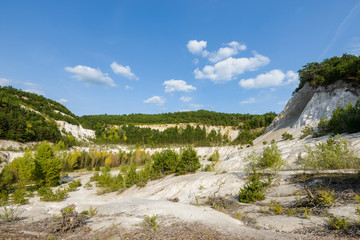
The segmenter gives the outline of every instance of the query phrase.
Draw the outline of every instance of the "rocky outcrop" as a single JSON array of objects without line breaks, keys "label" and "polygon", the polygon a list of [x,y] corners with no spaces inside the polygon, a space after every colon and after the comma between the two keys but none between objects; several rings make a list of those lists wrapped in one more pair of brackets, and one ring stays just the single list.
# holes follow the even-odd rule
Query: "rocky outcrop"
[{"label": "rocky outcrop", "polygon": [[[80,125],[74,125],[64,121],[56,121],[58,125],[59,129],[62,133],[63,134],[66,135],[68,133],[71,133],[77,140],[84,141],[88,141],[88,139],[96,138],[95,137],[95,130],[85,129]],[[65,130],[66,134],[65,134],[61,131]]]},{"label": "rocky outcrop", "polygon": [[282,133],[287,132],[291,134],[295,137],[299,137],[301,134],[301,130],[306,126],[316,127],[321,118],[327,117],[331,117],[333,111],[339,106],[344,107],[350,102],[354,105],[360,96],[360,88],[352,84],[341,81],[337,81],[335,84],[324,86],[314,87],[309,85],[308,83],[301,89],[290,99],[285,108],[274,120],[268,127],[263,135],[254,141],[255,144],[265,141],[270,141],[273,139],[277,140],[281,139]]}]

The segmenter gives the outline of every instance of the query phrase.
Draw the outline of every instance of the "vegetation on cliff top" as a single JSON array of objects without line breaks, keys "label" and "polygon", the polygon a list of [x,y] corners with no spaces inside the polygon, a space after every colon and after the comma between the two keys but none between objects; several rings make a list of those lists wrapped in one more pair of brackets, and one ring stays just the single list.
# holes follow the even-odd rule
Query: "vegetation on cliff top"
[{"label": "vegetation on cliff top", "polygon": [[339,80],[360,84],[360,56],[357,56],[349,54],[343,54],[343,56],[341,57],[334,56],[334,57],[326,59],[321,62],[313,62],[306,64],[303,68],[298,71],[299,73],[300,83],[298,87],[295,92],[299,91],[307,82],[314,86],[319,86],[328,85],[334,83]]}]

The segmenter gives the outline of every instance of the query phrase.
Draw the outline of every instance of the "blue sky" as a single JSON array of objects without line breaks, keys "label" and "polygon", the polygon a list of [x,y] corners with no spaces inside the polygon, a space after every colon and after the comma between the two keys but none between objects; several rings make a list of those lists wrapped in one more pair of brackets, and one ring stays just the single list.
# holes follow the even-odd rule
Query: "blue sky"
[{"label": "blue sky", "polygon": [[204,109],[219,112],[260,114],[271,111],[281,112],[298,84],[297,71],[308,62],[321,61],[326,58],[345,53],[360,54],[360,0],[280,0],[246,1],[214,0],[152,1],[148,0],[110,1],[71,1],[67,0],[51,1],[1,0],[0,5],[0,85],[9,85],[28,91],[35,92],[62,103],[77,115],[102,114],[157,113]]}]

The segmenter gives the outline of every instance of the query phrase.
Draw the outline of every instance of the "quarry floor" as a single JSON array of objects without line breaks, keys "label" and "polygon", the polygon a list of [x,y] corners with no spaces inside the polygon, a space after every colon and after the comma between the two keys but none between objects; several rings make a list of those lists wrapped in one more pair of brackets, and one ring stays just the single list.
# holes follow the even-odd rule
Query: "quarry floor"
[{"label": "quarry floor", "polygon": [[[328,231],[326,227],[326,217],[322,215],[312,214],[308,217],[282,214],[278,215],[266,211],[269,202],[276,201],[284,206],[306,196],[303,183],[292,180],[301,172],[296,164],[296,156],[303,151],[305,143],[311,146],[325,138],[318,139],[308,139],[278,142],[279,147],[288,163],[287,168],[279,173],[273,182],[272,186],[266,190],[266,200],[250,204],[239,203],[236,198],[240,189],[246,182],[243,159],[245,155],[263,148],[262,144],[243,149],[233,148],[220,149],[222,159],[217,165],[217,170],[212,172],[199,172],[192,174],[177,176],[172,175],[150,182],[143,188],[133,187],[121,193],[115,192],[98,195],[96,186],[89,189],[84,187],[94,172],[74,172],[69,174],[69,179],[80,179],[82,184],[76,191],[69,193],[69,197],[63,202],[43,202],[37,197],[31,198],[29,204],[16,207],[19,213],[20,220],[12,223],[0,223],[0,239],[351,239],[356,237],[339,234],[335,231]],[[47,223],[60,214],[60,209],[74,203],[78,212],[92,208],[97,208],[97,214],[87,220],[85,225],[64,233],[54,233]],[[355,212],[356,207],[355,202],[344,202],[340,201],[326,210],[330,214],[347,218],[354,221],[360,221],[360,216]],[[219,197],[227,200],[228,205],[223,208],[207,204],[208,199],[212,197]],[[355,151],[360,152],[360,134],[346,135]],[[144,218],[156,216],[157,229],[147,226],[144,222]],[[209,156],[214,149],[199,154]],[[237,218],[229,213],[236,210]],[[202,165],[207,162],[203,156]]]}]

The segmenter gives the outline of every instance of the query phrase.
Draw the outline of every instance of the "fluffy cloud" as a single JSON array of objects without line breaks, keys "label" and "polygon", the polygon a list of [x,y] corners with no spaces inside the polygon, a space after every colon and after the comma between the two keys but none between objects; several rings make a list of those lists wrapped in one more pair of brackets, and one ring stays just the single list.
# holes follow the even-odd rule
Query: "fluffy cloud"
[{"label": "fluffy cloud", "polygon": [[206,50],[205,49],[207,45],[207,41],[203,41],[191,40],[189,41],[188,41],[187,45],[186,45],[189,51],[193,54],[198,55],[202,55],[204,57],[208,56],[209,54],[210,53]]},{"label": "fluffy cloud", "polygon": [[196,110],[195,111],[200,109],[204,107],[203,105],[199,104],[189,104],[189,106],[192,110]]},{"label": "fluffy cloud", "polygon": [[57,101],[62,104],[65,104],[69,101],[66,99],[61,99]]},{"label": "fluffy cloud", "polygon": [[244,79],[240,80],[239,85],[244,88],[248,89],[253,88],[263,88],[273,86],[278,86],[283,84],[287,84],[295,82],[298,80],[298,74],[292,71],[288,71],[285,75],[281,70],[276,69],[269,72],[262,74],[261,74],[254,78]]},{"label": "fluffy cloud", "polygon": [[159,106],[165,105],[164,104],[166,101],[166,99],[161,96],[152,96],[154,97],[149,98],[144,101],[144,103],[150,103],[155,104]]},{"label": "fluffy cloud", "polygon": [[212,62],[216,62],[238,54],[239,50],[240,51],[246,50],[246,45],[238,43],[239,42],[234,41],[227,44],[226,43],[227,47],[220,48],[220,49],[216,51],[211,53],[209,56],[209,61]]},{"label": "fluffy cloud", "polygon": [[198,104],[188,104],[188,108],[186,109],[181,109],[178,111],[182,112],[195,111],[196,111],[204,107],[204,105]]},{"label": "fluffy cloud", "polygon": [[128,66],[123,66],[120,64],[115,63],[117,62],[113,62],[111,65],[111,67],[114,73],[118,74],[129,79],[132,79],[139,80],[139,79],[135,74],[131,72],[131,68]]},{"label": "fluffy cloud", "polygon": [[3,86],[9,85],[11,82],[10,80],[4,78],[0,78],[0,85]]},{"label": "fluffy cloud", "polygon": [[253,97],[251,97],[246,100],[239,102],[242,104],[247,104],[256,103],[256,99]]},{"label": "fluffy cloud", "polygon": [[77,67],[66,67],[65,70],[69,72],[75,74],[71,77],[77,79],[80,81],[84,82],[87,86],[106,85],[110,87],[115,87],[116,85],[113,80],[109,77],[107,73],[102,73],[99,69],[95,69],[90,67],[79,65],[75,66]]},{"label": "fluffy cloud", "polygon": [[239,75],[247,71],[252,71],[256,70],[260,67],[266,65],[270,63],[270,59],[269,58],[256,53],[254,53],[254,57],[246,58],[234,58],[230,57],[222,61],[218,62],[214,66],[208,65],[201,70],[198,68],[194,70],[195,78],[200,79],[209,79],[215,83],[226,82],[235,79]]},{"label": "fluffy cloud", "polygon": [[26,89],[24,90],[25,92],[34,93],[38,95],[43,95],[44,97],[45,93],[43,91],[36,89],[32,88],[30,89]]},{"label": "fluffy cloud", "polygon": [[181,91],[188,92],[196,90],[196,87],[187,84],[186,81],[180,80],[176,80],[173,79],[166,81],[162,84],[165,86],[165,92],[168,93],[174,92],[177,91]]},{"label": "fluffy cloud", "polygon": [[192,98],[191,97],[183,96],[178,99],[181,100],[183,102],[188,102],[192,100]]}]

